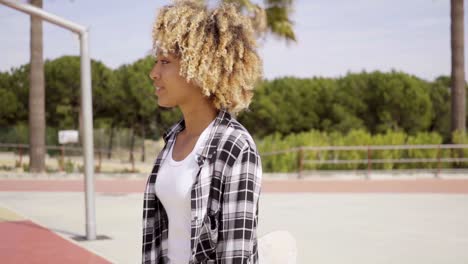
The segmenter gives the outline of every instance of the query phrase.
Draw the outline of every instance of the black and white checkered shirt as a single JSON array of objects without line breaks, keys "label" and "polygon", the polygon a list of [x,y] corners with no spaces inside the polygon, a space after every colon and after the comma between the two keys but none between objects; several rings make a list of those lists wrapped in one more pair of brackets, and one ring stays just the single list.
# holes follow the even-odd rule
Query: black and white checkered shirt
[{"label": "black and white checkered shirt", "polygon": [[[209,264],[258,264],[257,237],[258,207],[262,174],[261,161],[254,142],[248,131],[227,112],[222,109],[217,116],[212,129],[204,144],[196,152],[197,161],[200,168],[191,190],[191,256],[188,264],[204,263]],[[168,264],[168,219],[165,209],[155,193],[155,184],[159,168],[175,140],[177,133],[184,129],[185,125],[183,119],[165,133],[164,138],[166,143],[158,157],[148,179],[144,196],[143,221],[143,233],[142,264]]]}]

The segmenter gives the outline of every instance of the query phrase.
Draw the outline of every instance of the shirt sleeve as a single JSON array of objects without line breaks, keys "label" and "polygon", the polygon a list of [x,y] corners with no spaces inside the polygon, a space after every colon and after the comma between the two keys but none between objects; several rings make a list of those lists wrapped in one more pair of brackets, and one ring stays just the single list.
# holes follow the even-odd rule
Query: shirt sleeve
[{"label": "shirt sleeve", "polygon": [[261,188],[261,184],[262,172],[260,156],[256,150],[247,144],[240,152],[235,160],[229,173],[225,175],[224,186],[224,191],[222,195],[222,211],[220,237],[217,250],[218,259],[217,263],[228,264],[256,264],[258,259],[257,246],[258,205]]}]

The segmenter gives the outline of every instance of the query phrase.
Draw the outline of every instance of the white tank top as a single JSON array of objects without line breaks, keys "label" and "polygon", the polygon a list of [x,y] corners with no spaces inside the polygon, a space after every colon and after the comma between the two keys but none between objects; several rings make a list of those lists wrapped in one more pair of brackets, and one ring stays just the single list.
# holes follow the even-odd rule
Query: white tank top
[{"label": "white tank top", "polygon": [[163,205],[167,213],[169,222],[168,229],[168,255],[170,264],[188,264],[191,254],[191,190],[199,169],[195,155],[198,149],[208,135],[215,121],[212,121],[208,127],[202,132],[190,154],[180,161],[174,161],[173,154],[174,141],[168,153],[159,170],[155,185],[155,191],[158,198]]}]

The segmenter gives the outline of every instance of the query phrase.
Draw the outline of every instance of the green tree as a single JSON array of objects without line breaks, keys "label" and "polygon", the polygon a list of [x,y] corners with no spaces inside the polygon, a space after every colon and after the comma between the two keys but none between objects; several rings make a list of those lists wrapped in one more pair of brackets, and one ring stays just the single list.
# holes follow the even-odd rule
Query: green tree
[{"label": "green tree", "polygon": [[10,91],[9,87],[11,86],[10,81],[11,77],[8,73],[0,72],[0,126],[6,126],[11,123],[14,122],[15,114],[19,105],[19,102],[17,102],[16,94]]},{"label": "green tree", "polygon": [[[141,59],[130,65],[121,66],[117,71],[117,78],[119,86],[123,93],[121,99],[121,108],[119,112],[121,116],[121,124],[127,127],[131,128],[131,132],[130,155],[129,160],[134,161],[133,149],[134,149],[136,135],[138,134],[145,138],[147,130],[151,127],[150,123],[155,121],[152,117],[156,109],[156,103],[153,86],[151,80],[148,76],[153,64],[153,60],[150,56],[145,58]],[[144,144],[142,144],[143,148],[141,153],[145,153],[144,148]],[[142,160],[144,160],[145,156],[142,156]]]},{"label": "green tree", "polygon": [[382,73],[377,71],[372,73],[349,74],[339,81],[339,87],[338,96],[342,105],[352,113],[352,115],[362,119],[369,132],[373,134],[378,133],[383,133],[389,130],[395,131],[402,130],[410,134],[420,131],[427,130],[431,123],[432,109],[430,97],[428,91],[430,85],[426,82],[413,76],[400,72]]},{"label": "green tree", "polygon": [[260,36],[265,32],[268,31],[281,38],[288,40],[296,41],[296,37],[293,28],[293,23],[290,18],[294,1],[292,0],[264,0],[264,7],[254,3],[250,0],[223,0],[223,2],[238,4],[239,8],[248,12],[252,19],[253,25]]},{"label": "green tree", "polygon": [[[80,76],[80,58],[76,56],[63,56],[51,61],[46,61],[45,65],[46,81],[46,90],[48,95],[46,99],[47,104],[46,108],[48,125],[61,129],[79,129],[79,121],[80,103],[81,99],[80,94],[81,81]],[[112,70],[108,68],[101,62],[92,60],[91,65],[92,72],[93,102],[93,116],[97,119],[111,118],[121,108],[117,104],[115,97],[117,97],[119,92],[115,78]]]},{"label": "green tree", "polygon": [[446,76],[439,76],[435,81],[431,83],[430,90],[429,91],[433,109],[433,113],[432,117],[431,126],[429,127],[429,131],[434,131],[439,133],[442,137],[444,143],[448,143],[451,139],[450,114],[450,77]]},{"label": "green tree", "polygon": [[9,73],[9,80],[8,84],[4,88],[15,94],[19,104],[15,115],[15,119],[16,123],[23,123],[25,126],[28,122],[29,108],[29,99],[30,81],[29,77],[30,73],[30,67],[28,63],[17,68],[11,69]]},{"label": "green tree", "polygon": [[257,136],[263,136],[277,132],[283,135],[291,133],[297,133],[310,130],[310,129],[327,130],[333,129],[333,125],[337,117],[333,112],[333,106],[335,102],[333,95],[336,88],[336,82],[331,79],[322,78],[302,79],[289,77],[269,81],[265,81],[257,87],[254,98],[249,111],[240,114],[239,119],[243,124]]},{"label": "green tree", "polygon": [[15,113],[19,107],[19,103],[18,102],[15,94],[11,92],[6,89],[0,87],[0,114],[1,112],[0,119],[0,126],[5,126],[13,122],[14,122]]},{"label": "green tree", "polygon": [[51,61],[46,61],[45,65],[46,85],[46,93],[47,91],[46,104],[47,122],[49,126],[55,127],[59,129],[79,129],[80,90],[80,61],[78,57],[68,56],[64,56]]}]

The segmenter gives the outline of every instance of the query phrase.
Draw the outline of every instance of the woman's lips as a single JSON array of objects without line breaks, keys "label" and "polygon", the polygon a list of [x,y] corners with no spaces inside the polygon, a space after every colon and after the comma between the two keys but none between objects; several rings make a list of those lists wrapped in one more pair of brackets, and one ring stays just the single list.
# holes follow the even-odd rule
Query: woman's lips
[{"label": "woman's lips", "polygon": [[159,96],[164,89],[164,87],[156,87],[156,92],[155,90],[156,95],[158,95]]}]

